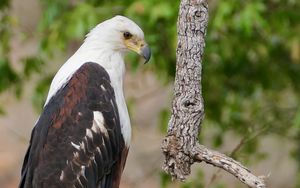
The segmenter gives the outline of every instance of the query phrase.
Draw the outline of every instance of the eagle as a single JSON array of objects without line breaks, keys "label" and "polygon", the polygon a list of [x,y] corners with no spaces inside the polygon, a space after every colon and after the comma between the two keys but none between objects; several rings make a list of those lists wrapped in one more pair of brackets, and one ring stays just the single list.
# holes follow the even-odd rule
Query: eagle
[{"label": "eagle", "polygon": [[149,61],[151,55],[151,51],[144,39],[144,34],[140,27],[130,19],[123,16],[116,16],[99,24],[88,33],[82,45],[62,66],[53,78],[43,110],[32,131],[29,146],[25,155],[21,173],[20,188],[79,188],[83,187],[92,188],[118,188],[130,145],[131,135],[131,128],[129,116],[123,93],[123,80],[125,72],[124,56],[130,51],[136,52],[145,59],[145,63]]}]

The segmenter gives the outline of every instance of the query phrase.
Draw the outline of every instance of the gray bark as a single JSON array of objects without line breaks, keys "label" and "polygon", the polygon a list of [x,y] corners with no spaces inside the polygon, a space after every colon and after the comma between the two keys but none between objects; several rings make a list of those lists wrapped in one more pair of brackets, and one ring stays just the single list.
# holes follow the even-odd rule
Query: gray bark
[{"label": "gray bark", "polygon": [[176,56],[176,72],[174,88],[174,97],[172,105],[172,112],[168,127],[168,132],[162,143],[162,148],[165,158],[163,169],[172,176],[172,178],[183,180],[190,174],[190,168],[193,163],[203,161],[223,169],[232,174],[244,183],[251,187],[266,187],[263,178],[254,176],[250,171],[239,163],[228,157],[220,153],[208,149],[204,146],[199,144],[197,138],[201,128],[201,122],[204,116],[204,102],[202,97],[201,88],[202,59],[204,50],[206,30],[208,21],[208,5],[206,0],[181,0],[177,26],[178,31],[178,40]]}]

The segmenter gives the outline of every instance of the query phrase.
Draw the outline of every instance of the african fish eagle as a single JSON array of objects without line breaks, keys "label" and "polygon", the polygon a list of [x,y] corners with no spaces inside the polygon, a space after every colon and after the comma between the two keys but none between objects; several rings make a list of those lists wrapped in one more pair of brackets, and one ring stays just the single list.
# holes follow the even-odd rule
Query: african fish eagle
[{"label": "african fish eagle", "polygon": [[53,80],[42,112],[32,131],[30,143],[24,159],[19,187],[24,188],[77,188],[81,187],[96,188],[118,188],[128,152],[131,138],[131,130],[130,121],[123,93],[123,79],[125,71],[124,55],[131,50],[143,56],[147,62],[151,55],[149,47],[145,41],[143,32],[137,24],[124,16],[116,16],[99,24],[87,34],[85,41],[72,57],[59,69]]}]

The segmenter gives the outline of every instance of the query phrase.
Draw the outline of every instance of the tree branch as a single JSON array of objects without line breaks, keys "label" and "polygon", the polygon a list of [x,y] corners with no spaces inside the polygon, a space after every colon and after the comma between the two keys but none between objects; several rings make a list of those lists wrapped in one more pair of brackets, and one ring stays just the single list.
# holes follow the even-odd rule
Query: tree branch
[{"label": "tree branch", "polygon": [[214,166],[221,168],[226,171],[230,173],[240,180],[242,182],[249,186],[249,187],[264,188],[266,187],[264,180],[265,177],[263,176],[258,177],[252,174],[249,169],[248,169],[238,162],[227,156],[216,151],[211,150],[202,145],[198,144],[194,149],[192,152],[194,155],[195,160],[199,161],[199,162],[203,161]]},{"label": "tree branch", "polygon": [[204,38],[206,34],[206,30],[208,21],[208,5],[206,0],[181,0],[177,26],[178,30],[178,40],[176,56],[176,72],[174,88],[174,99],[172,105],[172,112],[170,120],[168,124],[168,135],[163,139],[162,148],[165,158],[163,169],[174,178],[184,180],[190,173],[190,168],[193,163],[203,161],[223,169],[232,174],[244,183],[251,187],[257,187],[262,188],[266,187],[262,178],[254,176],[248,169],[244,167],[238,162],[218,152],[208,149],[204,146],[200,145],[197,138],[200,131],[201,122],[204,116],[204,106],[201,89],[201,83],[202,59],[205,43]]}]

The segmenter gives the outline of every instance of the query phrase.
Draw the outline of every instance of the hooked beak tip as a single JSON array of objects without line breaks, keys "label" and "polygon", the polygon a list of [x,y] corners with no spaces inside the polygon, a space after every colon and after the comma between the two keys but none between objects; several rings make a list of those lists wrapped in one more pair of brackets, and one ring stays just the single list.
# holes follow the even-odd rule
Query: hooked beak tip
[{"label": "hooked beak tip", "polygon": [[151,57],[151,50],[148,45],[145,45],[141,50],[141,54],[145,60],[145,63],[144,64],[148,63]]}]

